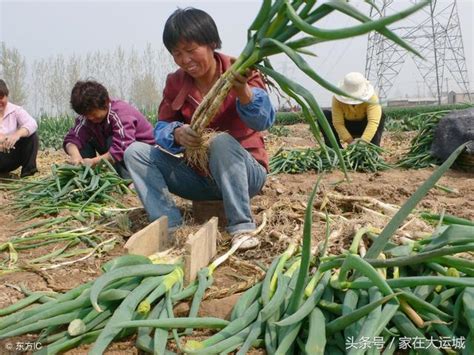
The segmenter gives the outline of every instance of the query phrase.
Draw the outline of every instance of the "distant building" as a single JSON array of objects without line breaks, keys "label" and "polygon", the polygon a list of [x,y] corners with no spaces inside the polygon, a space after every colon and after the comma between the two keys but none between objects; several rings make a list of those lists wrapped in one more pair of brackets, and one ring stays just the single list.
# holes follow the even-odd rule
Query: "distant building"
[{"label": "distant building", "polygon": [[408,104],[408,99],[391,99],[387,101],[387,106],[392,107],[400,107],[407,106]]},{"label": "distant building", "polygon": [[417,106],[436,105],[438,102],[436,98],[426,97],[428,98],[411,98],[391,99],[387,100],[387,106],[390,107],[410,107]]},{"label": "distant building", "polygon": [[451,90],[448,94],[448,104],[468,103],[474,103],[474,92],[468,93],[457,93]]}]

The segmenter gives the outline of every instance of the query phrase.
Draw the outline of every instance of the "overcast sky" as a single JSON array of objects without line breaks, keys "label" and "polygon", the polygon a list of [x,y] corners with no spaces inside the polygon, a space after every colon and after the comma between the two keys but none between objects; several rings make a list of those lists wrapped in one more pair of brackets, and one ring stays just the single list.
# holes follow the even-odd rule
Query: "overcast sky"
[{"label": "overcast sky", "polygon": [[[248,0],[230,1],[223,0],[215,1],[115,1],[111,0],[93,1],[88,0],[76,1],[44,1],[0,0],[0,41],[6,42],[7,46],[17,48],[25,57],[29,63],[37,59],[60,54],[69,55],[74,53],[81,54],[98,50],[112,50],[119,46],[143,49],[148,42],[160,47],[163,27],[168,16],[178,7],[193,6],[207,11],[216,21],[223,43],[222,52],[236,56],[240,53],[246,41],[246,31],[256,14],[261,2]],[[312,49],[319,57],[308,60],[322,76],[335,83],[339,82],[346,73],[352,71],[364,72],[367,36],[361,36],[355,39],[332,42],[316,46]],[[470,82],[473,88],[473,46],[474,0],[457,0]],[[391,97],[402,97],[407,95],[426,94],[420,86],[422,80],[415,67],[407,61],[400,74],[391,93]],[[312,89],[314,94],[321,104],[326,105],[330,102],[331,94],[307,81],[303,74],[285,64],[282,58],[278,57],[274,60],[276,68]],[[345,17],[335,15],[325,23],[330,27],[346,26],[354,23]],[[366,13],[369,5],[354,0],[350,2]],[[410,3],[406,0],[396,0],[397,6],[407,7]],[[455,82],[448,81],[449,88],[455,88]],[[438,3],[449,3],[453,0],[438,0]]]}]

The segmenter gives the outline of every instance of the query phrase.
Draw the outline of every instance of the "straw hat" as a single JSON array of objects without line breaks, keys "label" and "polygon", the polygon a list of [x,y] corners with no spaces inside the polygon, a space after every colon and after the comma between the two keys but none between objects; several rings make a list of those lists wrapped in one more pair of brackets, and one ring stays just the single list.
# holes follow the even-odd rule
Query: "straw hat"
[{"label": "straw hat", "polygon": [[353,105],[362,103],[363,101],[367,101],[373,96],[375,91],[373,87],[370,83],[361,73],[355,72],[351,72],[345,76],[343,81],[339,83],[338,87],[344,92],[353,97],[361,99],[357,100],[350,97],[335,95],[337,100],[346,104],[351,104]]}]

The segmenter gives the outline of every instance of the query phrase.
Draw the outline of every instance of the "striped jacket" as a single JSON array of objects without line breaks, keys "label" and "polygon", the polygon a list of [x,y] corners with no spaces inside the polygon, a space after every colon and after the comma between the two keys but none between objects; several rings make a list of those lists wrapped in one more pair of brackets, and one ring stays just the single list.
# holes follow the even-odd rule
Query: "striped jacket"
[{"label": "striped jacket", "polygon": [[77,117],[75,123],[74,127],[70,129],[64,139],[63,148],[69,143],[76,145],[80,150],[88,143],[92,141],[99,147],[106,147],[108,138],[112,138],[110,147],[108,151],[116,162],[123,161],[123,155],[127,147],[134,142],[138,141],[154,145],[153,128],[144,115],[131,105],[121,100],[111,100],[107,118],[98,124],[88,120],[82,115]]}]

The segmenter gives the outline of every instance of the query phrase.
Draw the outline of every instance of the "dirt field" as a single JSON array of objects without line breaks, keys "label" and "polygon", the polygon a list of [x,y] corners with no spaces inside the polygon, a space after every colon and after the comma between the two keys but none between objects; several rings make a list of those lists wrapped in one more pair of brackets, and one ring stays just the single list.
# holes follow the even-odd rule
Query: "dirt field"
[{"label": "dirt field", "polygon": [[[302,223],[307,199],[318,177],[315,173],[293,175],[286,174],[270,176],[262,193],[251,200],[256,221],[260,223],[265,212],[269,222],[261,234],[262,243],[259,248],[240,253],[217,271],[214,285],[208,293],[208,303],[203,305],[203,314],[225,316],[233,301],[209,303],[213,299],[226,297],[250,286],[262,273],[257,263],[266,264],[285,248],[289,239],[299,237],[302,233]],[[331,251],[336,253],[349,243],[355,227],[368,224],[382,228],[389,219],[376,205],[371,204],[367,197],[386,203],[401,206],[418,186],[428,178],[434,169],[428,168],[420,170],[404,170],[396,169],[375,173],[349,173],[351,182],[343,181],[343,173],[336,171],[324,175],[315,205],[315,211],[319,211],[322,204],[326,206],[331,218]],[[123,252],[122,245],[132,232],[146,225],[145,212],[141,209],[133,212],[131,230],[117,232],[117,241],[113,249],[101,255],[91,257],[79,263],[45,271],[25,268],[22,272],[0,274],[0,309],[24,297],[12,286],[23,284],[30,290],[45,290],[64,291],[97,277],[100,273],[100,265]],[[450,170],[438,183],[455,191],[450,193],[440,189],[432,189],[418,206],[418,210],[440,213],[444,212],[468,219],[474,220],[474,174]],[[288,137],[277,137],[267,134],[266,141],[270,155],[280,148],[310,147],[315,144],[305,124],[289,126],[292,134]],[[5,192],[0,192],[0,245],[12,237],[24,224],[18,222],[15,215],[10,214],[5,207],[10,199]],[[408,147],[412,134],[388,133],[384,136],[382,144],[386,151],[384,158],[391,163],[397,161]],[[433,227],[413,216],[399,233],[414,237],[430,231]],[[60,152],[40,152],[39,167],[41,174],[49,174],[49,164],[64,162],[64,154]],[[324,238],[325,223],[316,213],[314,217],[313,240],[315,245]],[[190,202],[178,200],[190,229],[180,232],[186,234],[198,228],[193,222]],[[123,354],[136,353],[131,341],[114,344],[110,351]],[[19,262],[41,255],[50,249],[39,248],[19,254]],[[219,250],[224,252],[229,246],[229,236],[222,230],[219,239]],[[140,206],[138,199],[132,196],[130,204]],[[0,256],[3,261],[8,256],[5,249]],[[0,346],[0,354],[5,353],[4,342]],[[69,353],[85,353],[84,348]],[[347,200],[347,196],[352,197],[354,201]]]}]

